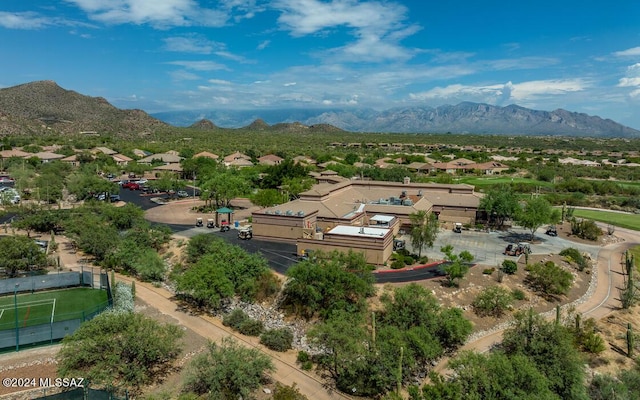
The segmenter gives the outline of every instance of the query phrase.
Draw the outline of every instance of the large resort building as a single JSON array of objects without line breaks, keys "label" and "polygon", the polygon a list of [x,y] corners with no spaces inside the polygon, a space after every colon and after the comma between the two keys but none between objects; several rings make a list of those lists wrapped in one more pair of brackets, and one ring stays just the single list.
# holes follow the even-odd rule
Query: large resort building
[{"label": "large resort building", "polygon": [[277,206],[263,209],[252,214],[253,234],[255,238],[296,243],[300,255],[303,251],[312,250],[330,251],[335,250],[346,251],[351,250],[364,252],[368,262],[375,265],[385,265],[393,253],[393,241],[396,236],[410,230],[410,214],[422,211],[435,214],[442,226],[450,227],[455,223],[474,224],[481,195],[475,192],[473,186],[462,184],[411,183],[407,177],[404,182],[391,182],[351,180],[334,183],[318,183],[311,190],[301,193],[299,199]]}]

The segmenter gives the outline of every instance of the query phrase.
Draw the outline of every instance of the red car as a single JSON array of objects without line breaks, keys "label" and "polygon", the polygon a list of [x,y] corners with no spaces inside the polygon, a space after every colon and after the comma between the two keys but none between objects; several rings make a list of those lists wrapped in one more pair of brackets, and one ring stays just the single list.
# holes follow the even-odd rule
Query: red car
[{"label": "red car", "polygon": [[131,182],[127,182],[122,185],[122,188],[127,188],[130,190],[140,190],[141,188],[139,184],[137,183]]}]

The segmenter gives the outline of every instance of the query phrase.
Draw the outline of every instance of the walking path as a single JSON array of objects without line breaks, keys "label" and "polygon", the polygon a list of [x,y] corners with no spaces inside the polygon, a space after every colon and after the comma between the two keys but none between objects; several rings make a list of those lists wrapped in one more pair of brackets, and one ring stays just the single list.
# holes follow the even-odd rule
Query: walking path
[{"label": "walking path", "polygon": [[[616,228],[616,235],[625,241],[605,246],[598,252],[597,263],[597,281],[592,295],[581,304],[576,305],[576,311],[589,318],[599,320],[620,309],[619,289],[624,286],[624,254],[626,250],[640,244],[640,237],[638,232],[622,228]],[[504,330],[499,330],[467,343],[459,350],[471,350],[479,352],[486,352],[495,344],[501,342]],[[443,358],[433,370],[442,374],[449,372],[447,368],[449,358]]]}]

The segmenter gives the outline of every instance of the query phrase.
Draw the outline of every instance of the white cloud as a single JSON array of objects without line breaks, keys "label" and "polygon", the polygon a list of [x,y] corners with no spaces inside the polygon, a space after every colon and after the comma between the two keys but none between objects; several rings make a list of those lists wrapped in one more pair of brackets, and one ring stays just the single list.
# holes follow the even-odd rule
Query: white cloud
[{"label": "white cloud", "polygon": [[220,44],[208,40],[204,38],[196,37],[169,37],[162,40],[165,42],[165,49],[169,51],[178,52],[202,54],[211,54],[215,48],[220,47]]},{"label": "white cloud", "polygon": [[626,76],[619,80],[618,87],[640,87],[640,62],[635,64],[628,67],[626,72]]},{"label": "white cloud", "polygon": [[214,79],[209,79],[208,82],[212,84],[219,85],[230,85],[233,83],[229,81],[228,80]]},{"label": "white cloud", "polygon": [[224,26],[229,18],[228,11],[201,8],[195,0],[65,0],[76,5],[88,14],[91,19],[110,24],[123,24],[127,23],[140,24],[149,24],[161,28],[173,26],[189,26],[193,25],[210,26]]},{"label": "white cloud", "polygon": [[39,29],[54,24],[51,19],[43,17],[36,13],[32,12],[27,12],[13,13],[0,11],[0,26],[10,29],[23,29],[27,30],[32,29]]},{"label": "white cloud", "polygon": [[472,101],[503,105],[509,102],[524,103],[548,97],[565,95],[569,93],[583,91],[590,87],[590,83],[583,79],[577,78],[564,80],[541,80],[524,82],[516,84],[509,82],[505,84],[481,85],[474,86],[470,85],[455,84],[444,87],[437,87],[424,92],[409,94],[410,99],[421,101],[427,100],[450,101]]},{"label": "white cloud", "polygon": [[222,64],[217,63],[212,61],[171,61],[166,64],[181,66],[188,69],[200,71],[225,70],[228,68]]},{"label": "white cloud", "polygon": [[10,12],[0,11],[0,27],[11,29],[15,29],[32,30],[46,28],[52,26],[64,26],[79,27],[92,28],[93,26],[89,24],[57,17],[50,17],[44,16],[35,12]]},{"label": "white cloud", "polygon": [[356,40],[341,47],[331,50],[329,54],[343,57],[349,61],[364,61],[405,60],[411,58],[413,51],[405,48],[400,45],[398,41],[422,29],[416,25],[407,26],[404,21],[407,17],[407,8],[401,4],[375,1],[357,2],[350,0],[333,0],[329,2],[324,2],[317,0],[275,0],[272,5],[282,13],[278,20],[283,29],[289,30],[293,36],[301,36],[320,33],[324,33],[328,30],[343,27],[349,29]]},{"label": "white cloud", "polygon": [[185,81],[196,80],[200,79],[200,77],[194,73],[183,70],[179,70],[175,71],[170,71],[169,74],[174,81]]},{"label": "white cloud", "polygon": [[283,86],[286,87],[295,86],[296,84],[296,82],[290,82],[288,83],[284,83]]},{"label": "white cloud", "polygon": [[613,54],[618,57],[635,57],[640,56],[640,47],[633,47],[635,48],[630,48],[622,51],[614,52]]},{"label": "white cloud", "polygon": [[264,41],[260,43],[257,47],[257,50],[262,50],[269,46],[269,44],[272,42],[269,40],[264,40]]}]

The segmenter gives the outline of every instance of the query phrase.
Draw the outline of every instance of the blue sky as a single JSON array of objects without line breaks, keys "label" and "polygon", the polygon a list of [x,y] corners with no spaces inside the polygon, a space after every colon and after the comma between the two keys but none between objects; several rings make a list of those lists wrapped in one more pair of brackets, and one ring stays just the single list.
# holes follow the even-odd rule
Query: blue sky
[{"label": "blue sky", "polygon": [[0,9],[0,88],[38,80],[55,80],[60,86],[91,96],[102,96],[119,108],[138,108],[151,112],[186,109],[333,108],[367,107],[380,110],[395,107],[454,104],[467,100],[505,106],[511,104],[548,111],[559,108],[601,116],[640,130],[640,0],[619,0],[607,3],[598,0],[521,2],[489,0],[481,1],[379,0],[1,0]]}]

